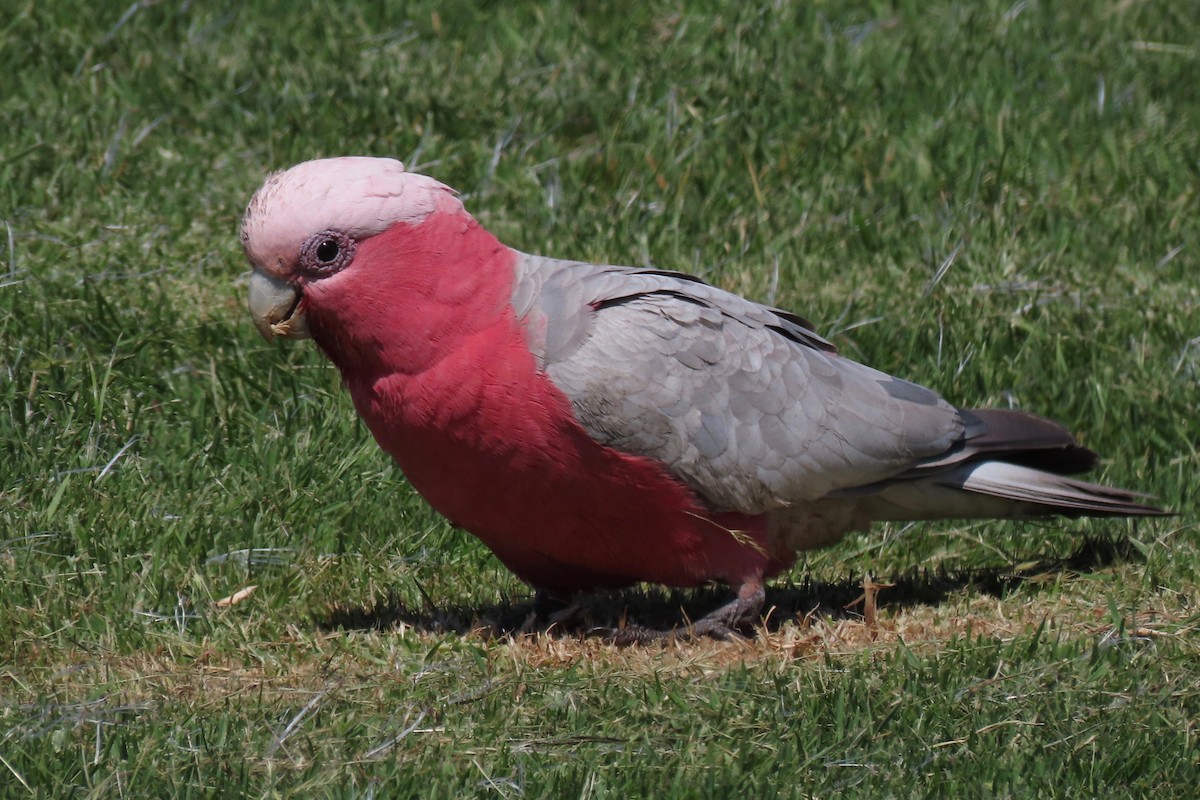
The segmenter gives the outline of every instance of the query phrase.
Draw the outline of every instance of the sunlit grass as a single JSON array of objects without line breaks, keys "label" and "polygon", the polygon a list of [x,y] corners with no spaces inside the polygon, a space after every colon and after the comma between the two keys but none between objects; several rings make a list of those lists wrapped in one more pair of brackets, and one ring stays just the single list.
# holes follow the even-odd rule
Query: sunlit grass
[{"label": "sunlit grass", "polygon": [[[393,4],[23,3],[0,22],[0,478],[0,795],[679,796],[1191,796],[1200,765],[1196,515],[1199,343],[1200,25],[1185,3],[417,3]],[[878,529],[807,557],[767,598],[777,612],[753,641],[618,650],[577,636],[491,639],[496,618],[524,611],[529,592],[477,543],[423,506],[356,419],[336,374],[312,348],[264,345],[246,319],[236,227],[246,199],[267,172],[313,156],[393,155],[459,189],[469,209],[511,246],[548,255],[681,269],[806,315],[847,354],[935,388],[959,405],[1013,405],[1060,419],[1104,456],[1101,479],[1153,494],[1179,516],[1155,522],[955,523]],[[707,599],[639,593],[595,600],[597,615],[693,613]],[[868,625],[853,590],[867,576],[911,582],[881,591],[879,616]],[[1060,563],[1090,537],[1122,544],[1115,563]],[[975,570],[1021,574],[1002,585],[936,581]]]}]

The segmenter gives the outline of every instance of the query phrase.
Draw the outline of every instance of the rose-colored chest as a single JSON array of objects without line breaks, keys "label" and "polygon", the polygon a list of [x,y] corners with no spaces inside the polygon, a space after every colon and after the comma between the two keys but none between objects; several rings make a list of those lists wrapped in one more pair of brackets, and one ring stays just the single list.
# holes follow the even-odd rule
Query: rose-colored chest
[{"label": "rose-colored chest", "polygon": [[515,256],[470,220],[435,215],[417,227],[400,227],[362,243],[352,268],[310,290],[310,325],[315,339],[339,367],[360,414],[383,449],[394,457],[412,484],[436,510],[481,539],[519,576],[542,589],[573,590],[646,581],[691,586],[713,579],[738,583],[747,573],[762,572],[766,557],[739,534],[765,540],[764,520],[710,515],[693,493],[656,462],[617,451],[593,441],[575,419],[570,401],[539,368],[527,342],[527,333],[510,305]]}]

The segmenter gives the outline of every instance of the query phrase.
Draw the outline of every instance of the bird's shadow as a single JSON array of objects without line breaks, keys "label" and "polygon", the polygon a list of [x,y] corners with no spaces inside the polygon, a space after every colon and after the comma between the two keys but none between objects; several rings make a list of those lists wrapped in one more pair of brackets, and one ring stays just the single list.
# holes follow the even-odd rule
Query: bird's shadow
[{"label": "bird's shadow", "polygon": [[[574,638],[633,625],[652,630],[677,629],[731,600],[729,587],[708,587],[691,590],[667,590],[651,586],[583,595],[579,600],[577,613],[548,627],[540,621],[532,626],[534,605],[532,597],[479,606],[448,606],[440,608],[411,608],[393,595],[369,605],[337,605],[316,616],[314,622],[321,630],[389,630],[408,628],[423,632],[498,637],[529,632],[560,638]],[[1023,584],[1058,574],[1085,574],[1117,564],[1138,561],[1142,556],[1129,538],[1088,538],[1071,555],[1034,557],[1014,565],[965,569],[913,569],[884,579],[874,578],[876,608],[897,610],[917,606],[936,606],[953,594],[968,590],[999,598]],[[864,610],[864,579],[860,577],[828,581],[805,576],[796,583],[767,589],[763,626],[770,633],[799,618],[861,618]]]}]

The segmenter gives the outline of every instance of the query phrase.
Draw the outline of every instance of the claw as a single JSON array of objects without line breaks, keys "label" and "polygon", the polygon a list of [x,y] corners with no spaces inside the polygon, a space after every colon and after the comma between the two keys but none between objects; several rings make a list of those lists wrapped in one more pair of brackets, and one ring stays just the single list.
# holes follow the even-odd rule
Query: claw
[{"label": "claw", "polygon": [[672,641],[693,641],[703,638],[710,638],[718,641],[745,640],[740,630],[751,627],[756,620],[765,601],[765,593],[761,580],[745,582],[739,589],[738,596],[725,605],[718,608],[694,623],[682,628],[667,630],[658,630],[635,625],[618,628],[599,627],[588,630],[588,635],[597,636],[612,644],[619,646],[641,645]]}]

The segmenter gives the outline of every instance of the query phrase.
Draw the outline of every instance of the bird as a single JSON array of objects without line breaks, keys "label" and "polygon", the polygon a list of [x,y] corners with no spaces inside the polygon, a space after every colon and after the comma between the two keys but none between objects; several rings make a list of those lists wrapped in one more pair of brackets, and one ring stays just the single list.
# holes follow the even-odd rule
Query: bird
[{"label": "bird", "polygon": [[270,175],[249,200],[239,234],[249,266],[248,303],[253,322],[265,338],[310,339],[338,369],[359,417],[416,491],[441,515],[481,540],[508,569],[535,590],[535,608],[568,603],[583,593],[646,583],[674,587],[727,585],[733,598],[683,628],[687,636],[725,638],[755,625],[765,604],[765,582],[789,569],[802,551],[825,547],[876,522],[944,519],[1157,516],[1167,513],[1138,493],[1072,478],[1095,467],[1099,458],[1056,422],[1019,410],[956,407],[932,390],[849,359],[800,315],[742,298],[691,275],[662,269],[587,263],[526,254],[504,245],[471,215],[453,189],[390,158],[341,157],[307,161]]}]

